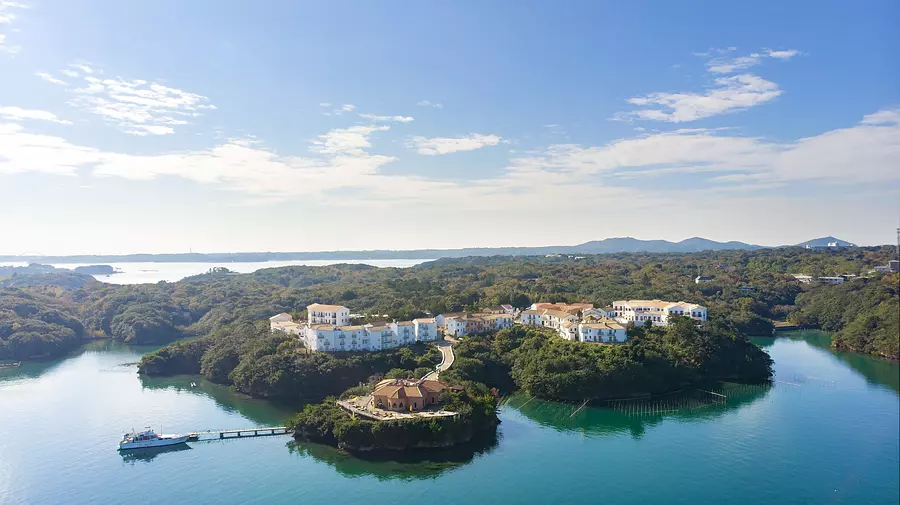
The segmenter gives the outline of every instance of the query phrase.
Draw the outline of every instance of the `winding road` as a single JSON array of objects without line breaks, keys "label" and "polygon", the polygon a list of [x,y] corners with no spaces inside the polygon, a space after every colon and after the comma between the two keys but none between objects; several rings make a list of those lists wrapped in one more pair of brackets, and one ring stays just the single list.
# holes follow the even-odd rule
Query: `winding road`
[{"label": "winding road", "polygon": [[440,372],[444,371],[450,368],[455,360],[455,356],[452,349],[452,342],[448,341],[440,341],[435,343],[435,344],[442,353],[442,359],[441,363],[437,365],[435,370],[425,375],[422,379],[433,380],[438,380]]}]

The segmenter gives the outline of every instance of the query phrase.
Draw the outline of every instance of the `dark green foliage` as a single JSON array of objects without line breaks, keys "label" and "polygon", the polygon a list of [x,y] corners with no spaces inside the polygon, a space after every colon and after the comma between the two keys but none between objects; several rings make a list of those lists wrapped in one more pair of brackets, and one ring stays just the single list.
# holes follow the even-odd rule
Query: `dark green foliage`
[{"label": "dark green foliage", "polygon": [[17,289],[0,289],[0,359],[23,359],[58,355],[66,352],[81,344],[84,336],[84,327],[73,315],[74,310],[71,304],[57,298]]},{"label": "dark green foliage", "polygon": [[440,352],[434,347],[421,344],[378,352],[312,353],[303,348],[298,338],[281,332],[271,332],[263,325],[239,325],[222,329],[211,336],[193,342],[172,344],[142,359],[139,370],[150,375],[168,375],[180,373],[201,373],[214,382],[233,385],[238,390],[254,396],[272,398],[295,403],[311,400],[317,401],[328,395],[335,395],[350,387],[369,382],[370,377],[383,375],[395,368],[399,376],[407,377],[432,370],[441,359]]},{"label": "dark green foliage", "polygon": [[[499,421],[496,414],[496,397],[482,384],[468,383],[462,391],[445,391],[443,408],[458,413],[458,417],[391,421],[368,421],[351,416],[336,405],[334,397],[328,397],[322,403],[306,406],[303,412],[299,413],[293,424],[296,438],[332,445],[350,451],[401,451],[429,447],[447,447],[469,441],[480,432],[495,429]],[[353,395],[349,390],[344,397]]]},{"label": "dark green foliage", "polygon": [[863,279],[836,286],[818,286],[797,297],[798,310],[790,315],[789,320],[797,324],[805,324],[819,327],[824,330],[836,332],[833,338],[833,346],[868,354],[872,354],[900,360],[900,301],[898,303],[897,274],[877,279]]},{"label": "dark green foliage", "polygon": [[501,331],[493,336],[466,337],[455,349],[458,357],[452,369],[440,376],[451,384],[469,380],[482,380],[487,384],[509,392],[515,387],[543,399],[575,401],[631,397],[668,392],[706,380],[761,381],[771,377],[771,360],[766,353],[750,342],[726,322],[711,321],[702,329],[686,318],[678,318],[667,327],[641,328],[632,330],[630,342],[619,345],[600,345],[566,341],[552,333],[533,328],[517,327]]}]

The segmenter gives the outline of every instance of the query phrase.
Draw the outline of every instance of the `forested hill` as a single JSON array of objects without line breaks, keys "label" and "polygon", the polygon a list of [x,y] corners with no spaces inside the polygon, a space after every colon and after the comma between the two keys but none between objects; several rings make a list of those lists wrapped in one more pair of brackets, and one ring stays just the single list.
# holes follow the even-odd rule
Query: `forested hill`
[{"label": "forested hill", "polygon": [[[139,285],[107,285],[73,273],[53,280],[52,274],[33,278],[41,282],[14,279],[22,292],[42,295],[35,304],[57,300],[66,305],[92,337],[106,337],[134,343],[163,343],[187,336],[203,336],[236,323],[258,323],[279,312],[291,312],[303,318],[305,307],[312,302],[343,304],[354,312],[404,320],[422,316],[508,303],[522,308],[536,301],[589,301],[600,307],[618,299],[657,298],[701,303],[748,335],[766,335],[772,332],[772,320],[782,320],[799,311],[814,314],[808,301],[817,293],[845,293],[840,286],[801,285],[789,274],[802,272],[812,275],[865,274],[876,265],[883,265],[893,256],[893,249],[860,247],[831,251],[806,250],[801,248],[670,253],[626,253],[572,257],[482,257],[446,259],[410,268],[376,268],[364,265],[300,266],[264,269],[251,274],[234,274],[222,269],[176,282]],[[860,287],[890,283],[881,276],[848,283]],[[712,277],[711,283],[695,284],[693,278],[700,274]],[[879,298],[865,296],[860,303]],[[875,352],[890,355],[890,349]]]}]

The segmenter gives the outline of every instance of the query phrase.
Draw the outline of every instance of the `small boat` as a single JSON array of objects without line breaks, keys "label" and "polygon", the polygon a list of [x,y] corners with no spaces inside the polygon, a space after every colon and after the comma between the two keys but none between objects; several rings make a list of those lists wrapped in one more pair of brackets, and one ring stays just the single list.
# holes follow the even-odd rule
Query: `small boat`
[{"label": "small boat", "polygon": [[167,446],[185,443],[189,437],[188,435],[162,435],[156,434],[152,429],[148,428],[146,430],[136,433],[128,433],[124,434],[118,445],[118,450],[125,450],[146,448]]},{"label": "small boat", "polygon": [[20,367],[21,363],[22,362],[14,362],[10,363],[0,363],[0,369],[9,368],[16,368]]},{"label": "small boat", "polygon": [[196,383],[192,382],[191,383],[190,385],[192,388],[197,386]]}]

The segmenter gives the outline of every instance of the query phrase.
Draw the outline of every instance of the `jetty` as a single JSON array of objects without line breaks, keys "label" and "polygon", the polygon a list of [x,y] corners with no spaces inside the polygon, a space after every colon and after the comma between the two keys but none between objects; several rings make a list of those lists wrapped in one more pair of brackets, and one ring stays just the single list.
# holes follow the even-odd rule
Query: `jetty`
[{"label": "jetty", "polygon": [[243,429],[223,430],[214,430],[198,431],[187,433],[188,441],[195,441],[216,439],[256,437],[263,436],[283,435],[292,433],[290,427],[282,426],[276,427],[260,427]]}]

